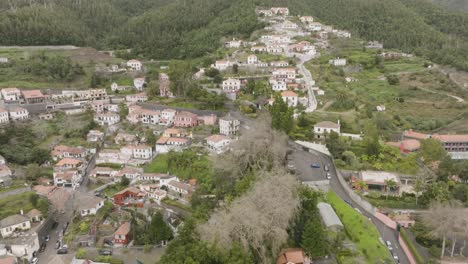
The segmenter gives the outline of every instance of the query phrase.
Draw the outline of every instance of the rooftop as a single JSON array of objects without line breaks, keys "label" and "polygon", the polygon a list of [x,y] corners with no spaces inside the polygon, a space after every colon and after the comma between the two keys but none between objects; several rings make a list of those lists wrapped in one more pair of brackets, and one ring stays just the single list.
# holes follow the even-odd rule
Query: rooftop
[{"label": "rooftop", "polygon": [[343,225],[339,218],[330,204],[321,202],[317,204],[317,208],[318,208],[323,221],[326,227],[335,227],[333,226],[343,227]]},{"label": "rooftop", "polygon": [[394,173],[390,172],[378,171],[361,171],[360,174],[361,179],[365,182],[369,184],[373,184],[386,185],[385,181],[392,180],[396,182],[396,183],[400,183],[400,180],[398,175]]},{"label": "rooftop", "polygon": [[320,122],[314,125],[314,127],[328,128],[339,129],[340,127],[340,125],[336,123],[329,121],[324,121]]},{"label": "rooftop", "polygon": [[17,224],[23,223],[29,221],[29,218],[24,215],[16,214],[7,217],[1,220],[0,221],[0,227],[2,228],[10,226]]},{"label": "rooftop", "polygon": [[115,232],[114,235],[121,235],[125,236],[126,235],[130,232],[131,226],[129,222],[126,222],[121,225],[120,226]]}]

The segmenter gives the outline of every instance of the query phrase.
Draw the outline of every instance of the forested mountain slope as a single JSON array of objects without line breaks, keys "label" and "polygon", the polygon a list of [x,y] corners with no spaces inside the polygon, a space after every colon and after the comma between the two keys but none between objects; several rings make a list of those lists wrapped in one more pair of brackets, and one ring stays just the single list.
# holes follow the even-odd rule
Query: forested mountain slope
[{"label": "forested mountain slope", "polygon": [[339,28],[346,29],[365,39],[382,41],[386,48],[394,48],[424,56],[438,63],[449,64],[468,71],[468,14],[449,11],[425,0],[255,0],[102,0],[19,0],[17,1],[0,1],[0,30],[2,34],[0,45],[47,45],[70,44],[95,47],[103,49],[133,48],[135,54],[157,59],[200,57],[214,50],[221,45],[220,38],[224,36],[231,36],[247,37],[254,29],[262,27],[255,18],[254,10],[255,6],[289,6],[292,14],[311,15],[321,21]]}]

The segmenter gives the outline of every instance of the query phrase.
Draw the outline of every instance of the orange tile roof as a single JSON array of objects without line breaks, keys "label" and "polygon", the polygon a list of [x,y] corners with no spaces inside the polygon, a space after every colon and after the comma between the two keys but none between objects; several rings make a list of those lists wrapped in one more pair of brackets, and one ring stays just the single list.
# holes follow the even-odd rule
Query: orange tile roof
[{"label": "orange tile roof", "polygon": [[67,164],[77,165],[78,164],[82,163],[82,161],[77,159],[69,158],[64,158],[62,159],[55,165],[59,166],[63,166]]},{"label": "orange tile roof", "polygon": [[420,140],[429,138],[429,135],[423,133],[415,132],[411,130],[406,130],[408,131],[404,131],[403,136],[409,138],[420,139]]},{"label": "orange tile roof", "polygon": [[435,139],[437,139],[445,143],[449,143],[464,142],[468,142],[468,134],[460,135],[452,134],[454,135],[433,135],[432,137]]},{"label": "orange tile roof", "polygon": [[114,234],[117,235],[121,235],[123,236],[128,235],[129,231],[130,233],[131,226],[129,222],[126,222],[124,223],[116,230]]},{"label": "orange tile roof", "polygon": [[277,261],[277,264],[287,264],[291,263],[296,264],[300,264],[304,263],[305,259],[304,251],[300,248],[289,248],[291,249],[286,249],[281,251],[280,255]]},{"label": "orange tile roof", "polygon": [[230,139],[226,136],[222,135],[212,135],[206,138],[207,141],[218,142],[228,139]]},{"label": "orange tile roof", "polygon": [[283,91],[282,93],[281,91],[281,96],[286,97],[296,97],[298,96],[297,93],[296,93],[292,91]]},{"label": "orange tile roof", "polygon": [[44,96],[40,90],[23,90],[22,93],[24,98],[26,99],[39,98],[44,97]]}]

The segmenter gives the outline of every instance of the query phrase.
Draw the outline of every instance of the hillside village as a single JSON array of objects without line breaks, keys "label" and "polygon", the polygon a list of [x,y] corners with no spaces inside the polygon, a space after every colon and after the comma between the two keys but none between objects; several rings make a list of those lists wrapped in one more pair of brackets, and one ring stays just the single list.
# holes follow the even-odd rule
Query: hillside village
[{"label": "hillside village", "polygon": [[[209,163],[224,154],[239,151],[236,144],[253,134],[255,119],[268,110],[280,131],[283,123],[290,121],[296,129],[285,131],[291,138],[285,168],[303,184],[322,194],[319,200],[311,207],[325,241],[342,241],[337,252],[332,250],[316,255],[303,244],[285,244],[274,258],[278,264],[307,263],[421,263],[413,241],[400,233],[400,229],[407,230],[421,222],[409,209],[426,210],[433,198],[419,186],[421,171],[434,176],[434,166],[468,159],[468,134],[418,132],[406,123],[398,134],[394,128],[386,141],[379,140],[378,131],[355,128],[360,124],[347,116],[348,112],[359,112],[363,108],[355,104],[342,114],[332,106],[337,100],[337,91],[331,86],[322,87],[322,71],[335,71],[352,88],[360,82],[356,75],[365,70],[362,65],[345,73],[344,68],[356,66],[356,57],[338,57],[332,52],[340,41],[355,41],[350,32],[320,23],[310,16],[291,15],[287,7],[258,8],[254,12],[265,27],[246,40],[227,35],[221,40],[224,46],[208,67],[200,67],[189,77],[205,90],[223,98],[226,108],[206,110],[164,104],[164,100],[181,99],[174,88],[178,80],[171,79],[170,66],[160,66],[156,80],[148,78],[150,63],[133,58],[120,64],[108,64],[101,70],[108,73],[131,74],[133,85],[113,80],[108,87],[82,90],[70,89],[44,89],[2,88],[0,92],[0,127],[35,125],[39,131],[46,130],[41,124],[56,127],[55,120],[69,120],[67,124],[79,123],[81,131],[79,137],[68,132],[58,138],[46,137],[38,143],[46,152],[47,159],[32,169],[0,155],[0,186],[6,190],[0,192],[0,202],[4,192],[19,200],[10,204],[12,210],[0,209],[0,263],[81,263],[132,263],[146,256],[146,264],[158,261],[169,244],[183,232],[191,214],[207,221],[209,214],[195,206],[208,199],[210,206],[229,204],[235,196],[221,201],[215,200],[221,191],[210,186],[215,185]],[[411,54],[384,49],[384,44],[377,41],[361,42],[358,49],[370,50],[377,60],[407,59],[420,61]],[[370,104],[370,116],[401,110],[396,103],[379,102],[380,98]],[[465,185],[467,179],[461,173],[448,175],[453,185]],[[416,207],[392,209],[392,201],[399,207],[404,200],[412,204],[415,199]],[[375,156],[366,153],[373,146],[378,150]],[[434,148],[443,154],[431,160]],[[418,207],[418,198],[426,199],[424,207]],[[425,154],[422,165],[415,156]],[[152,86],[156,87],[157,96],[150,95]],[[349,231],[352,226],[363,229],[358,232]],[[9,58],[0,58],[0,63],[8,63]],[[33,180],[26,180],[26,174],[34,175]],[[343,191],[330,191],[338,185]],[[457,244],[461,253],[465,247]],[[388,75],[382,82],[390,82]],[[464,105],[456,109],[463,112]],[[440,245],[431,240],[432,246]],[[55,130],[67,130],[66,126]],[[235,188],[242,189],[242,183]]]}]

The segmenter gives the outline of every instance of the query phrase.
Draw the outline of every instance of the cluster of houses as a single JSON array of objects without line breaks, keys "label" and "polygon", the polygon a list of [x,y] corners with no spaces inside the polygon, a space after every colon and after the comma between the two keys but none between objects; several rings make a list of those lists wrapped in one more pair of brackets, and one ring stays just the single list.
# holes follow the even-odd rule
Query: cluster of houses
[{"label": "cluster of houses", "polygon": [[421,145],[420,141],[426,139],[434,139],[439,141],[443,147],[453,159],[468,159],[468,134],[430,134],[422,133],[411,130],[408,130],[403,132],[401,136],[401,140],[394,142],[387,142],[387,144],[394,146],[399,148],[402,153],[407,153],[414,152],[419,150]]},{"label": "cluster of houses", "polygon": [[53,175],[54,185],[57,186],[70,187],[75,189],[79,187],[82,181],[87,169],[90,156],[95,150],[90,150],[83,147],[71,147],[63,145],[58,145],[53,148],[50,155],[55,163],[53,170]]}]

